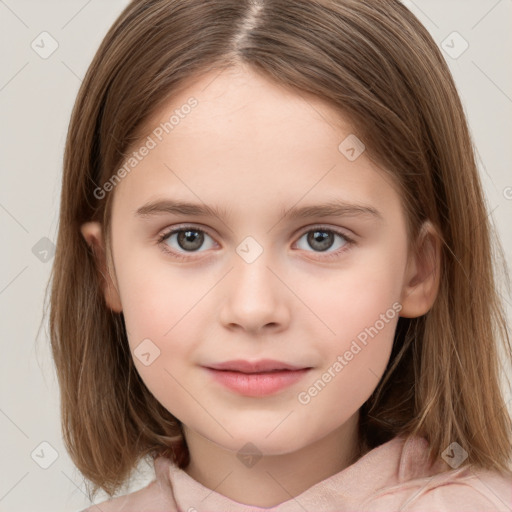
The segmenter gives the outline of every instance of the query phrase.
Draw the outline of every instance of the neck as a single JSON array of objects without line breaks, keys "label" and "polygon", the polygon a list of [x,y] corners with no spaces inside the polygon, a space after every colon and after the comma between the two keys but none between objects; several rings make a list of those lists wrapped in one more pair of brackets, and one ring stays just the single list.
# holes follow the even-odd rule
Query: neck
[{"label": "neck", "polygon": [[185,437],[190,455],[190,463],[184,470],[187,474],[206,487],[214,490],[230,499],[243,504],[261,507],[272,507],[298,496],[310,487],[341,471],[356,461],[360,456],[358,430],[359,412],[340,427],[321,439],[294,452],[284,454],[263,456],[251,467],[244,466],[237,457],[237,453],[222,447],[183,425]]}]

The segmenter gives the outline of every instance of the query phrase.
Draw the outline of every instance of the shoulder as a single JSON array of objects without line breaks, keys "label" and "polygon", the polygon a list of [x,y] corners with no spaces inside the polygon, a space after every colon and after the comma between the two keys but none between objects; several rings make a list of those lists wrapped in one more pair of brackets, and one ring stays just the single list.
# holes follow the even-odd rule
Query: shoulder
[{"label": "shoulder", "polygon": [[155,490],[155,480],[141,489],[131,493],[113,498],[99,503],[94,504],[80,512],[95,512],[99,510],[103,512],[132,512],[150,510],[145,507],[152,506],[156,495]]},{"label": "shoulder", "polygon": [[424,438],[412,437],[405,441],[388,443],[388,452],[392,452],[391,463],[392,470],[383,481],[368,489],[360,506],[360,510],[371,511],[399,510],[403,512],[449,512],[454,511],[459,512],[512,511],[512,476],[504,475],[494,471],[484,470],[471,465],[467,465],[456,469],[445,469],[449,467],[440,459],[431,466],[428,462],[428,443]]},{"label": "shoulder", "polygon": [[[415,492],[404,507],[404,511],[438,510],[443,511],[455,510],[459,512],[468,511],[512,511],[512,476],[502,474],[496,471],[482,469],[470,464],[457,468],[446,470],[447,465],[440,460],[430,468],[427,463],[427,453],[428,443],[423,438],[414,446],[411,442],[407,455],[404,453],[403,477],[412,476],[412,483],[418,478]],[[416,458],[415,462],[411,462],[411,458]]]},{"label": "shoulder", "polygon": [[512,508],[512,477],[502,475],[496,472],[478,470],[470,466],[459,471],[455,470],[440,474],[428,481],[411,496],[404,504],[403,512],[417,512],[435,510],[440,512],[449,511],[466,512],[503,511],[510,512]]},{"label": "shoulder", "polygon": [[116,497],[100,503],[93,504],[88,508],[79,512],[97,512],[99,509],[102,512],[151,512],[159,511],[172,512],[177,512],[178,508],[171,488],[168,482],[168,473],[170,462],[168,459],[160,458],[155,461],[155,469],[156,479],[152,481],[144,487],[134,492],[121,496]]},{"label": "shoulder", "polygon": [[357,510],[371,512],[397,511],[406,512],[512,512],[512,477],[508,477],[492,472],[480,472],[470,467],[459,470],[451,470],[428,477],[415,478],[407,482],[403,482],[380,490],[367,498]]}]

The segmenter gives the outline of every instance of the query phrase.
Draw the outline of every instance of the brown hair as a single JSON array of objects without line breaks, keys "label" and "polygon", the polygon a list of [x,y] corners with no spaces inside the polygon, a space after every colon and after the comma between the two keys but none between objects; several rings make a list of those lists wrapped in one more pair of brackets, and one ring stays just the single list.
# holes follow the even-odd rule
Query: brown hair
[{"label": "brown hair", "polygon": [[508,328],[498,291],[493,259],[500,244],[489,222],[467,122],[450,71],[433,39],[412,13],[396,0],[134,0],[126,7],[107,34],[88,69],[73,110],[65,150],[59,230],[52,274],[50,336],[61,392],[63,437],[72,460],[97,492],[100,487],[112,496],[129,477],[136,463],[147,456],[168,455],[182,468],[189,462],[181,425],[149,392],[135,369],[128,345],[123,316],[106,307],[94,254],[80,233],[81,223],[101,220],[109,250],[110,205],[114,192],[99,200],[94,194],[118,169],[149,118],[170,97],[203,73],[243,63],[296,93],[314,94],[348,118],[367,149],[367,154],[399,183],[411,240],[415,238],[423,221],[430,220],[442,238],[440,285],[437,298],[429,312],[418,318],[399,318],[390,363],[376,390],[361,409],[360,437],[368,450],[398,435],[422,435],[429,441],[432,463],[455,440],[470,454],[465,463],[510,473],[512,424],[500,388],[498,341],[502,340],[507,358],[512,359]]}]

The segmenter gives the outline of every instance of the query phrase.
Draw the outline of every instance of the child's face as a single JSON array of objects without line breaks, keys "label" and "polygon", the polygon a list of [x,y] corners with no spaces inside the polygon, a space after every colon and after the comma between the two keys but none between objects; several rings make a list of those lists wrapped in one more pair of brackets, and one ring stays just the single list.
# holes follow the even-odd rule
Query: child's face
[{"label": "child's face", "polygon": [[[405,293],[408,257],[405,219],[399,196],[386,175],[372,164],[364,152],[352,162],[350,138],[341,152],[338,145],[352,133],[350,127],[338,128],[334,112],[318,100],[289,93],[246,69],[207,75],[176,97],[150,122],[152,142],[145,138],[133,147],[141,159],[113,191],[112,244],[117,283],[132,352],[150,354],[133,357],[140,375],[153,395],[190,429],[227,448],[237,450],[249,441],[266,453],[286,453],[318,441],[354,417],[376,387],[389,360],[400,305]],[[221,384],[203,367],[236,359],[249,360],[271,359],[308,369],[295,383],[254,397]],[[161,212],[143,217],[136,212],[149,203],[168,200],[220,207],[226,215],[221,217]],[[362,211],[341,216],[283,216],[289,209],[322,204],[330,201],[363,205],[379,212]],[[158,237],[174,227],[192,231],[173,234],[159,245]],[[172,130],[167,134],[160,127],[174,114]],[[196,106],[184,107],[192,96],[198,101]],[[145,158],[139,149],[146,143],[149,149]]]}]

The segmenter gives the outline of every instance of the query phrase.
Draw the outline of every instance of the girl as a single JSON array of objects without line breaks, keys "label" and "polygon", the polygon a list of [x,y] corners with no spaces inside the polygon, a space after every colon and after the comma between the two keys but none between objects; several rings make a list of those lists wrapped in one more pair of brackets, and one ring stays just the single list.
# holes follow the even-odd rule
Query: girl
[{"label": "girl", "polygon": [[[92,485],[91,498],[102,488],[112,498],[88,511],[215,511],[512,510],[511,422],[500,387],[499,341],[509,359],[512,353],[492,260],[491,232],[467,123],[450,72],[437,46],[421,23],[397,0],[132,0],[107,34],[86,75],[73,112],[66,146],[59,230],[51,294],[51,342],[62,393],[62,419],[65,442],[75,464]],[[137,492],[115,498],[139,461],[154,461],[155,480]]]}]

